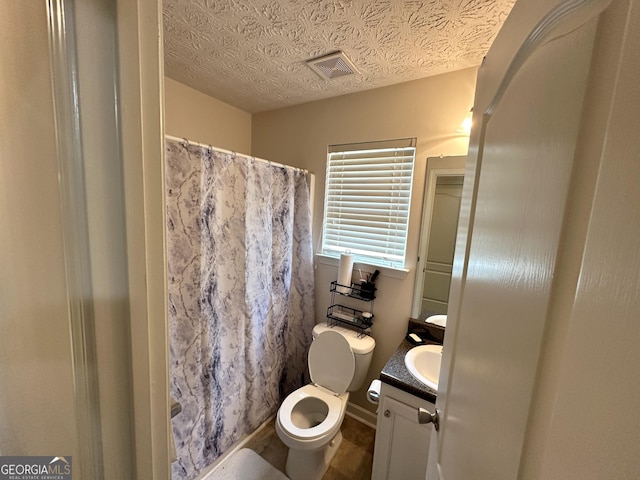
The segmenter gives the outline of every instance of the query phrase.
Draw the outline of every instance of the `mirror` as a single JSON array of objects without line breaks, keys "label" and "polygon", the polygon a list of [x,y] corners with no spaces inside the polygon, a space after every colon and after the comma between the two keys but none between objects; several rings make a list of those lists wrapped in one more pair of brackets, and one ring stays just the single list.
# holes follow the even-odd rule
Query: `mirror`
[{"label": "mirror", "polygon": [[447,314],[449,291],[452,269],[466,158],[465,156],[427,158],[425,189],[420,239],[419,258],[417,263],[412,310],[412,318],[422,320],[434,314]]}]

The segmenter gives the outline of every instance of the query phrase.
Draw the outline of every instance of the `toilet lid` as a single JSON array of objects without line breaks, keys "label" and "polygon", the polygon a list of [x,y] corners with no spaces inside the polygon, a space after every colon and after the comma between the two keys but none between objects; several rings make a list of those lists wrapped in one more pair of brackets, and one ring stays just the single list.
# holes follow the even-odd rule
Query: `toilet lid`
[{"label": "toilet lid", "polygon": [[311,379],[315,384],[320,385],[337,394],[345,393],[353,378],[355,370],[355,358],[347,340],[341,334],[334,331],[327,331],[322,333],[313,341],[309,352],[308,363]]}]

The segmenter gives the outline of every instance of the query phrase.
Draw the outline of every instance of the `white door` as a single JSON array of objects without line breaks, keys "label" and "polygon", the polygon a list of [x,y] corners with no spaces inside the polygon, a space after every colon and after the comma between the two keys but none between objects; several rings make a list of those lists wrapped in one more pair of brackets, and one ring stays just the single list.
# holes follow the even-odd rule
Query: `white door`
[{"label": "white door", "polygon": [[425,475],[427,464],[427,458],[424,452],[429,443],[431,435],[431,426],[419,423],[417,413],[421,408],[433,411],[435,407],[432,403],[414,396],[383,383],[381,391],[376,429],[375,455],[373,461],[372,480],[422,480]]},{"label": "white door", "polygon": [[[491,49],[479,73],[467,175],[464,192],[437,406],[440,411],[441,430],[432,438],[427,478],[447,480],[492,480],[524,478],[637,478],[638,462],[627,444],[597,442],[611,457],[585,446],[597,439],[592,426],[588,437],[571,437],[580,424],[597,424],[605,433],[614,426],[631,433],[621,414],[596,415],[596,410],[582,409],[584,417],[573,415],[571,425],[554,410],[559,397],[566,398],[566,412],[594,394],[604,376],[588,376],[593,367],[578,360],[593,358],[591,350],[567,349],[583,332],[579,325],[596,323],[583,308],[578,319],[576,299],[589,266],[583,263],[583,253],[592,235],[594,195],[598,187],[598,172],[608,160],[602,153],[613,128],[611,110],[623,78],[637,79],[638,9],[635,1],[570,1],[519,0]],[[630,325],[640,312],[638,296],[639,276],[610,288],[622,293],[625,330],[617,341],[628,344],[637,333]],[[612,364],[626,371],[624,358],[604,329],[599,344],[583,342],[585,346],[606,350]],[[626,181],[628,203],[617,203],[618,210],[630,209],[628,200],[633,202],[634,220],[617,224],[637,234],[637,183]],[[627,147],[618,162],[633,169],[627,176],[638,176],[637,150]],[[581,365],[586,370],[581,386],[584,399],[571,395],[567,386]],[[628,239],[617,254],[639,268],[637,245]],[[630,407],[626,385],[611,382],[616,403]],[[608,467],[610,476],[599,476],[583,466],[594,464],[593,457]],[[627,48],[632,66],[625,71],[618,60]],[[625,100],[638,109],[640,105],[637,94]],[[569,459],[562,453],[565,448],[575,455]],[[594,381],[589,391],[585,386],[590,378]],[[598,304],[613,307],[608,299]],[[599,268],[608,268],[600,259]]]}]

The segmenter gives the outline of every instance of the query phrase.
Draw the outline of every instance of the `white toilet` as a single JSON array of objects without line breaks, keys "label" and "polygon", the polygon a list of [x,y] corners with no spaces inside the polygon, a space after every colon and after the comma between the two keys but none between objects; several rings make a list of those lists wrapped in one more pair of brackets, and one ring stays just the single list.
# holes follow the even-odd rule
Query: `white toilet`
[{"label": "white toilet", "polygon": [[286,465],[286,473],[293,480],[320,480],[326,471],[342,440],[340,429],[345,413],[349,392],[358,390],[364,382],[371,362],[375,341],[372,337],[366,335],[359,338],[357,332],[338,326],[329,327],[325,322],[315,326],[313,330],[313,340],[308,357],[308,364],[312,383],[304,386],[290,394],[284,401],[277,412],[276,430],[279,437],[289,449]]}]

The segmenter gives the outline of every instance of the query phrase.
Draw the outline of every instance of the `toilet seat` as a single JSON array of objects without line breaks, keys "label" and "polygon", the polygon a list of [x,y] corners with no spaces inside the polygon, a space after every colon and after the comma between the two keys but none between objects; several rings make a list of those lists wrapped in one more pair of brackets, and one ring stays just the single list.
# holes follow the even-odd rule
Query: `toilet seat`
[{"label": "toilet seat", "polygon": [[314,384],[324,387],[337,394],[341,394],[346,392],[353,378],[355,370],[355,357],[347,339],[339,333],[334,331],[326,331],[317,336],[310,347],[308,358],[308,365],[311,379]]},{"label": "toilet seat", "polygon": [[[278,420],[281,426],[291,438],[302,440],[312,440],[323,436],[330,432],[338,427],[343,417],[342,413],[344,402],[342,397],[334,395],[312,384],[308,384],[291,393],[283,402],[278,412]],[[322,422],[315,426],[310,428],[300,428],[293,424],[292,417],[294,408],[305,398],[314,398],[320,400],[326,404],[328,411],[327,415]]]}]

